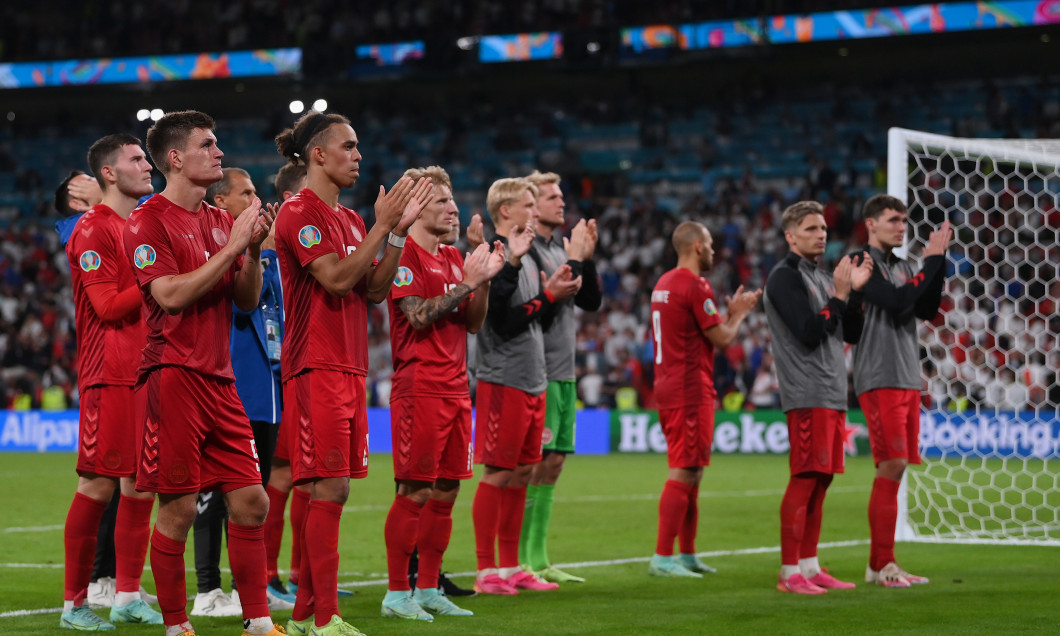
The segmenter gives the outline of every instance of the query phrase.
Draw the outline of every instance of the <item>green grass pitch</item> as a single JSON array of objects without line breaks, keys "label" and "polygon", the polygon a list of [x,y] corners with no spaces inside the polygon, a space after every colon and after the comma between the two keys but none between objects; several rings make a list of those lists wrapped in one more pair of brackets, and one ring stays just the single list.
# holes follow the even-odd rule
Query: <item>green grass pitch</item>
[{"label": "green grass pitch", "polygon": [[[717,456],[705,473],[701,491],[698,551],[720,571],[699,581],[656,579],[647,575],[647,561],[654,549],[657,502],[666,474],[665,458],[658,455],[571,456],[557,490],[549,547],[552,560],[589,579],[553,592],[459,599],[459,604],[476,612],[474,618],[442,617],[429,624],[380,618],[378,606],[385,589],[384,520],[394,493],[389,455],[374,455],[369,479],[354,483],[342,522],[340,582],[357,593],[339,602],[345,618],[371,636],[390,634],[745,634],[999,634],[1054,633],[1060,628],[1060,551],[1056,548],[913,544],[898,544],[898,558],[909,570],[932,577],[932,584],[905,590],[882,589],[862,583],[868,549],[866,508],[872,476],[871,458],[850,458],[846,474],[836,477],[826,503],[820,560],[836,577],[859,582],[858,589],[814,597],[785,596],[774,589],[779,563],[778,509],[788,472],[784,456]],[[71,633],[58,628],[62,591],[63,523],[76,483],[74,454],[1,454],[0,463],[0,629],[5,634],[29,635]],[[475,563],[470,508],[476,481],[467,482],[454,511],[454,537],[442,567],[468,586]],[[194,620],[199,636],[242,633],[239,618]],[[160,627],[120,626],[116,633],[161,635]],[[189,593],[195,593],[189,541]],[[155,584],[147,571],[143,584],[152,591]],[[281,569],[290,561],[286,548],[281,557]]]}]

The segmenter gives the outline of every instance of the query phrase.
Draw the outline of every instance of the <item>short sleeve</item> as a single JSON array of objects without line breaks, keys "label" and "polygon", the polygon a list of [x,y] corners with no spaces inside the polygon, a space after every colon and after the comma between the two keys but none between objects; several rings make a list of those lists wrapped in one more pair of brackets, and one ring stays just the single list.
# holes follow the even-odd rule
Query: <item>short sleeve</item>
[{"label": "short sleeve", "polygon": [[690,288],[690,303],[700,329],[704,331],[723,322],[718,310],[712,289],[709,283],[700,277]]},{"label": "short sleeve", "polygon": [[119,244],[120,238],[107,228],[91,223],[86,226],[82,220],[71,240],[71,249],[69,254],[71,267],[76,267],[81,270],[80,281],[84,287],[102,283],[116,284],[119,280],[120,262],[125,256]]},{"label": "short sleeve", "polygon": [[407,249],[403,251],[391,290],[391,295],[394,300],[412,296],[428,298],[432,295],[426,288],[426,274],[423,269],[423,265],[418,250]]},{"label": "short sleeve", "polygon": [[124,235],[124,246],[127,257],[131,260],[138,284],[142,288],[157,278],[164,276],[171,276],[180,274],[168,234],[160,218],[154,215],[144,214],[132,218],[126,223]]},{"label": "short sleeve", "polygon": [[314,215],[304,204],[292,202],[284,205],[292,209],[282,211],[279,217],[280,225],[277,229],[278,234],[282,234],[283,240],[303,267],[322,256],[334,253],[343,256],[335,244],[325,220]]}]

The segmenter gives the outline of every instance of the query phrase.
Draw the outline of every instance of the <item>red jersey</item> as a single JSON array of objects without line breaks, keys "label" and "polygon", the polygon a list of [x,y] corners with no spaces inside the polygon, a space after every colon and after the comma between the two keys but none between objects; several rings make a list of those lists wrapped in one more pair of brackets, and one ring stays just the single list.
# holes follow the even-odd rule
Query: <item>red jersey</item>
[{"label": "red jersey", "polygon": [[283,355],[281,364],[284,381],[308,369],[326,369],[366,376],[368,364],[367,320],[367,280],[363,277],[348,295],[341,297],[332,295],[312,275],[307,266],[318,257],[334,253],[341,259],[354,252],[367,234],[363,220],[355,212],[340,205],[337,210],[333,209],[308,188],[284,202],[277,217],[276,241],[285,305],[285,327]]},{"label": "red jersey", "polygon": [[712,289],[707,281],[684,268],[676,268],[662,275],[654,289],[651,298],[651,313],[655,358],[654,392],[659,409],[700,404],[704,399],[717,397],[713,384],[714,348],[702,331],[722,322],[715,303]]},{"label": "red jersey", "polygon": [[78,353],[78,386],[82,395],[86,388],[98,385],[133,386],[136,380],[136,368],[146,341],[147,330],[142,311],[138,309],[116,322],[104,322],[96,312],[86,291],[89,286],[99,284],[112,284],[118,293],[136,285],[135,273],[123,250],[122,237],[125,220],[105,205],[98,204],[85,213],[77,222],[66,247],[70,268],[74,298]]},{"label": "red jersey", "polygon": [[152,369],[164,366],[182,367],[210,377],[234,381],[229,348],[235,277],[243,262],[242,254],[210,290],[178,315],[169,315],[158,304],[150,293],[149,284],[157,278],[195,271],[227,244],[233,221],[228,212],[203,203],[197,210],[188,211],[157,194],[133,211],[126,224],[124,234],[124,249],[132,264],[145,300],[148,335],[140,366],[141,379]]},{"label": "red jersey", "polygon": [[437,256],[432,255],[410,239],[406,243],[398,270],[388,298],[390,317],[390,335],[394,368],[391,397],[401,397],[411,395],[454,397],[469,396],[466,358],[467,354],[466,300],[451,312],[421,330],[414,329],[396,301],[412,295],[427,299],[442,295],[462,282],[464,261],[458,249],[440,244]]}]

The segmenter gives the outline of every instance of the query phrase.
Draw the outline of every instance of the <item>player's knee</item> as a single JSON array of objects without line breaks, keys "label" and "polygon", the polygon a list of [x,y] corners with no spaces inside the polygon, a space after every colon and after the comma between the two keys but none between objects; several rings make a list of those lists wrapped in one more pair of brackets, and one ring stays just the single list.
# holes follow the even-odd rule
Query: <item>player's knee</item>
[{"label": "player's knee", "polygon": [[77,492],[100,502],[109,502],[113,495],[117,483],[116,479],[110,477],[98,475],[91,475],[89,476],[81,476],[78,483]]},{"label": "player's knee", "polygon": [[900,481],[908,465],[908,460],[904,458],[897,458],[881,461],[877,468],[877,475],[895,481]]},{"label": "player's knee", "polygon": [[187,536],[193,525],[197,515],[196,502],[198,495],[194,494],[159,494],[157,514],[155,528],[167,537],[182,542],[186,540]]},{"label": "player's knee", "polygon": [[460,480],[438,479],[435,483],[430,495],[430,497],[444,502],[454,502],[458,495],[460,488]]},{"label": "player's knee", "polygon": [[268,485],[273,488],[282,492],[290,492],[293,486],[293,480],[291,470],[289,464],[285,462],[281,465],[276,463],[274,458],[269,476]]},{"label": "player's knee", "polygon": [[432,493],[431,483],[427,482],[410,480],[400,480],[398,487],[398,494],[407,498],[419,505],[424,505]]},{"label": "player's knee", "polygon": [[533,471],[534,465],[519,465],[514,471],[507,486],[519,488],[527,486],[529,484]]},{"label": "player's knee", "polygon": [[226,502],[228,507],[230,520],[238,525],[245,526],[256,526],[264,524],[269,508],[269,501],[263,487],[257,485],[238,489],[226,494]]},{"label": "player's knee", "polygon": [[350,488],[348,479],[334,478],[325,478],[316,482],[313,487],[313,499],[316,500],[328,501],[344,505],[348,499]]},{"label": "player's knee", "polygon": [[500,488],[507,487],[512,480],[514,472],[512,469],[498,467],[487,465],[485,468],[482,479],[483,482]]}]

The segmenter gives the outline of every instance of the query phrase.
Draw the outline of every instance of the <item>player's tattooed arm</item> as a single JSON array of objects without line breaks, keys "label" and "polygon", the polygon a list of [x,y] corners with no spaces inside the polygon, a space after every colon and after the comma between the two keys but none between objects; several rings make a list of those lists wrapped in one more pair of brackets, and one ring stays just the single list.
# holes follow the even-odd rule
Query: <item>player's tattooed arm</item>
[{"label": "player's tattooed arm", "polygon": [[461,283],[444,294],[428,299],[417,296],[409,296],[399,299],[398,304],[414,329],[422,329],[432,324],[443,316],[451,312],[471,294],[472,290],[467,284]]}]

